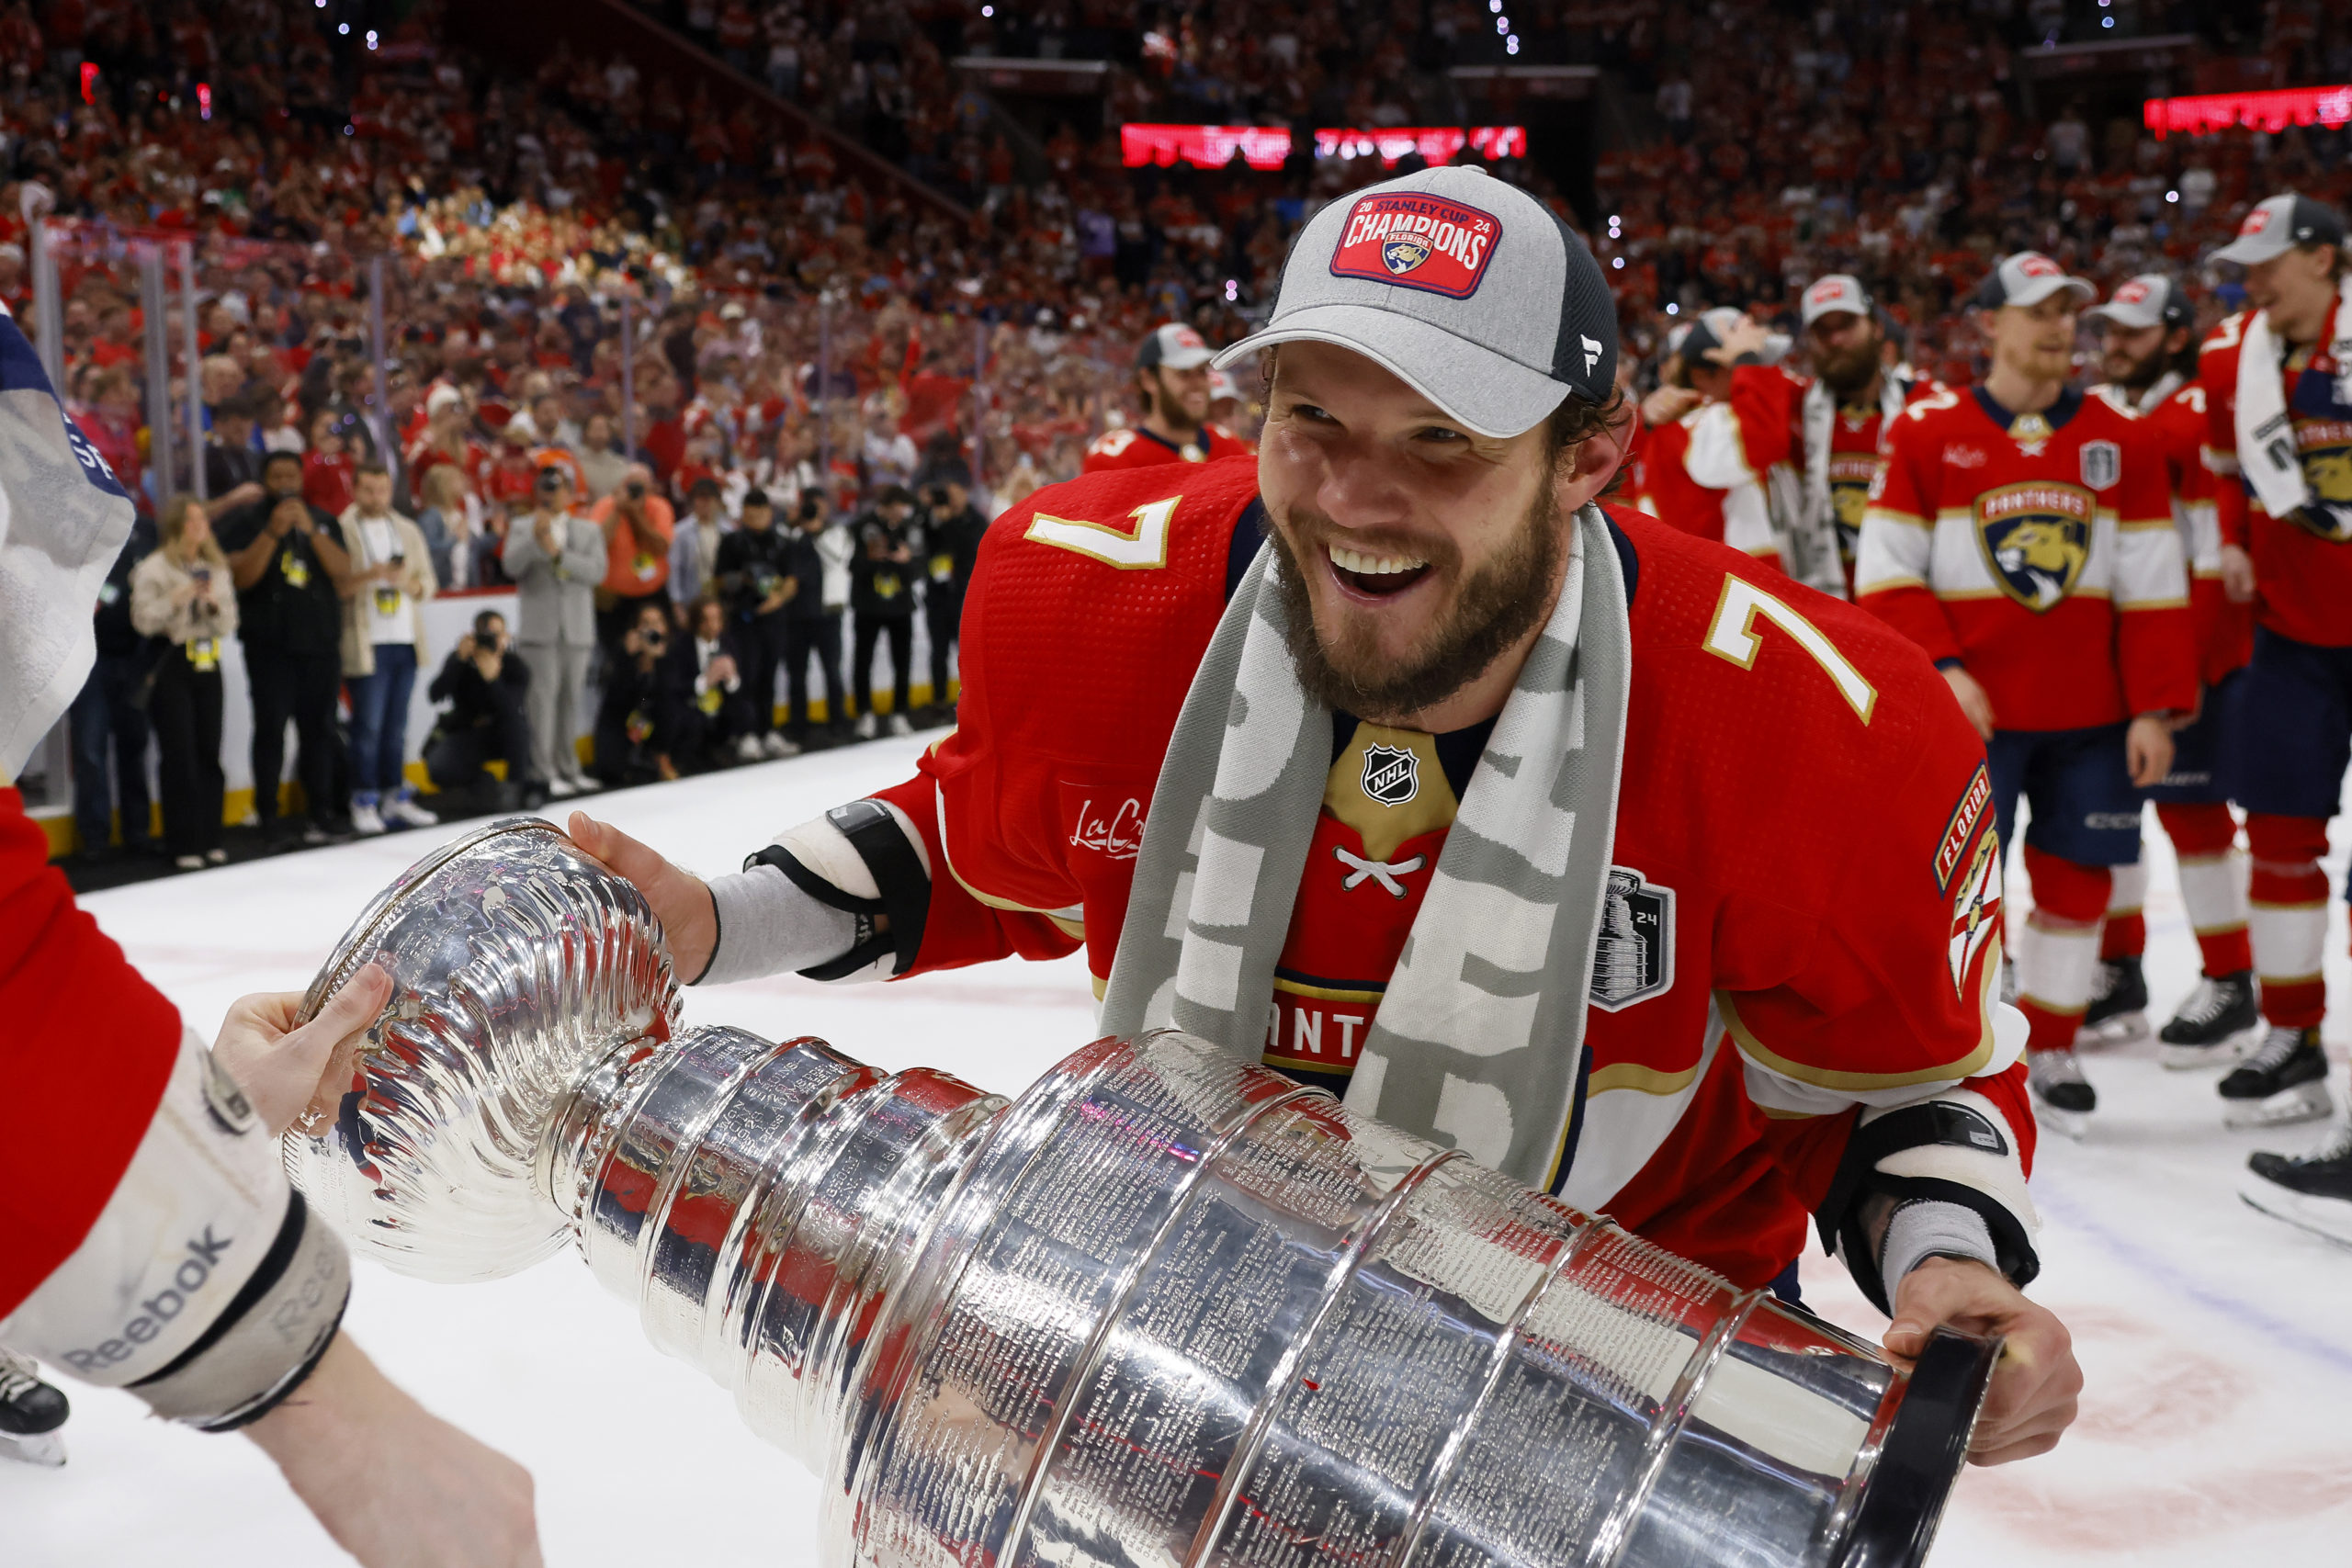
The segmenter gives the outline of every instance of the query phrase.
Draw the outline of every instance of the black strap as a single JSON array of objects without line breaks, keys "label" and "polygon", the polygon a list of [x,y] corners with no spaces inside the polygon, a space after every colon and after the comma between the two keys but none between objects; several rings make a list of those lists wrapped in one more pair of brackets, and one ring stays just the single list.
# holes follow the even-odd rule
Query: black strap
[{"label": "black strap", "polygon": [[2020,1222],[2007,1205],[1977,1188],[1940,1179],[1896,1177],[1878,1168],[1888,1156],[1905,1149],[1945,1145],[1998,1156],[2011,1154],[2009,1143],[1993,1121],[1972,1108],[1948,1100],[1933,1100],[1897,1110],[1854,1129],[1833,1182],[1815,1216],[1824,1248],[1835,1253],[1842,1241],[1849,1271],[1875,1306],[1891,1313],[1890,1295],[1880,1275],[1876,1254],[1862,1221],[1866,1198],[1881,1194],[1898,1201],[1939,1201],[1965,1206],[1983,1218],[1993,1239],[1997,1265],[2013,1282],[2023,1287],[2039,1273],[2039,1258]]},{"label": "black strap", "polygon": [[[805,893],[823,905],[850,913],[855,921],[854,941],[847,954],[798,972],[818,982],[835,980],[864,970],[884,956],[893,956],[892,978],[909,972],[919,952],[927,918],[930,877],[894,815],[880,801],[866,797],[831,809],[826,818],[850,842],[875,880],[880,897],[870,899],[852,896],[806,866],[783,845],[771,845],[746,859],[745,870],[761,863],[775,866]],[[888,931],[879,930],[882,917],[888,917]]]}]

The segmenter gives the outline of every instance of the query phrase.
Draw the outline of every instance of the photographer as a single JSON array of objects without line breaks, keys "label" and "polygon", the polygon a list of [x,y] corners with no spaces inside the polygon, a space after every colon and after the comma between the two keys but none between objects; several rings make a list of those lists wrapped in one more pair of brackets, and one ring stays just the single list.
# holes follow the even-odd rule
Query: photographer
[{"label": "photographer", "polygon": [[489,790],[488,810],[498,814],[534,805],[545,795],[545,780],[534,773],[527,699],[531,671],[509,642],[504,617],[492,609],[477,614],[470,633],[461,637],[427,689],[432,701],[447,704],[424,750],[427,773],[438,791],[471,792],[486,775],[484,764],[492,760],[503,761],[507,776]]},{"label": "photographer", "polygon": [[654,491],[653,472],[642,463],[630,465],[618,490],[595,503],[589,515],[602,532],[607,548],[607,569],[595,593],[598,642],[612,658],[615,643],[636,623],[639,608],[649,603],[669,609],[670,554],[675,530],[674,508]]},{"label": "photographer", "polygon": [[326,843],[342,807],[334,790],[340,743],[335,733],[335,709],[342,675],[340,590],[352,569],[335,519],[304,502],[302,459],[291,453],[271,453],[263,468],[266,498],[222,519],[217,532],[238,593],[238,613],[254,719],[251,755],[254,813],[267,836],[277,817],[286,725],[291,719],[299,738],[298,769],[306,797],[308,820],[300,837],[306,845]]},{"label": "photographer", "polygon": [[354,501],[338,520],[353,567],[344,585],[343,671],[349,693],[354,776],[353,821],[356,832],[367,837],[394,827],[435,825],[437,818],[416,803],[403,770],[407,720],[416,672],[425,655],[423,604],[437,589],[424,536],[413,522],[391,510],[392,480],[383,466],[370,460],[356,468]]},{"label": "photographer", "polygon": [[772,507],[764,491],[753,490],[745,496],[741,526],[719,541],[715,581],[738,626],[751,725],[737,739],[737,754],[743,761],[796,755],[800,748],[775,731],[775,671],[789,648],[790,608],[805,588],[793,568],[794,537],[775,527]]},{"label": "photographer", "polygon": [[222,682],[220,667],[222,641],[237,630],[237,604],[227,559],[215,541],[204,504],[183,494],[173,499],[164,513],[161,547],[141,561],[130,576],[130,620],[141,635],[159,641],[146,715],[158,742],[158,773],[166,848],[178,869],[191,871],[223,863]]},{"label": "photographer", "polygon": [[594,647],[594,592],[608,560],[605,537],[594,523],[572,511],[574,491],[570,477],[562,468],[541,468],[535,483],[532,511],[512,520],[500,558],[518,592],[517,638],[535,676],[528,693],[534,775],[545,780],[549,795],[562,798],[594,786],[582,773],[574,743],[582,714],[588,662]]},{"label": "photographer", "polygon": [[944,720],[953,720],[954,704],[949,683],[950,650],[957,643],[964,598],[988,521],[970,503],[969,469],[960,460],[939,463],[922,494],[924,509],[917,548],[922,559],[926,582],[924,612],[927,625],[932,681],[930,709]]},{"label": "photographer", "polygon": [[912,617],[915,610],[913,553],[906,532],[914,500],[905,489],[892,484],[879,491],[874,511],[860,519],[855,530],[860,547],[852,563],[851,605],[855,617],[854,670],[861,700],[855,732],[860,739],[873,739],[876,733],[873,687],[873,658],[878,639],[888,638],[893,665],[894,704],[888,728],[893,736],[912,733],[909,717]]},{"label": "photographer", "polygon": [[[729,626],[727,607],[714,597],[695,599],[686,609],[686,629],[670,650],[669,693],[678,728],[669,748],[673,760],[684,758],[695,772],[718,765],[730,748],[747,761],[758,754],[753,705],[743,663],[737,656],[742,637]],[[772,713],[773,662],[766,683]]]},{"label": "photographer", "polygon": [[846,528],[830,524],[821,492],[812,488],[800,492],[791,553],[792,571],[799,585],[787,605],[785,660],[788,689],[787,744],[795,748],[806,745],[809,732],[808,663],[812,652],[820,662],[828,707],[829,728],[837,736],[848,726],[842,673],[842,619],[850,594],[852,557],[856,547]]},{"label": "photographer", "polygon": [[594,774],[607,785],[626,787],[680,776],[672,753],[687,726],[680,712],[669,655],[668,611],[660,604],[639,604],[636,621],[624,631],[615,655],[607,663],[594,735]]}]

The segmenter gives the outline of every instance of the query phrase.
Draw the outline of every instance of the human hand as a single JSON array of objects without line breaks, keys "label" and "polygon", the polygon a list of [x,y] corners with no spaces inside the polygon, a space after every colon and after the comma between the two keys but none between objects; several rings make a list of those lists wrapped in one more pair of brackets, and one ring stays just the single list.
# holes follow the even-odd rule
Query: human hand
[{"label": "human hand", "polygon": [[1761,356],[1767,346],[1769,334],[1762,325],[1743,313],[1722,339],[1719,346],[1706,350],[1702,357],[1719,366],[1728,367],[1749,355]]},{"label": "human hand", "polygon": [[1661,426],[1675,423],[1702,402],[1702,395],[1692,389],[1663,385],[1642,400],[1641,412],[1645,424]]},{"label": "human hand", "polygon": [[263,487],[256,481],[248,480],[237,485],[216,503],[223,510],[248,504],[259,500],[266,493]]},{"label": "human hand", "polygon": [[2173,725],[2168,714],[2143,714],[2132,719],[2126,735],[2127,764],[2133,785],[2146,789],[2161,784],[2170,771],[2174,751]]},{"label": "human hand", "polygon": [[724,685],[739,678],[736,667],[730,656],[721,654],[714,657],[705,673],[707,682],[713,685]]},{"label": "human hand", "polygon": [[2242,547],[2225,544],[2220,547],[2220,571],[2226,596],[2233,603],[2249,603],[2256,597],[2256,579],[2255,568],[2249,553]]},{"label": "human hand", "polygon": [[1989,741],[1995,730],[1995,716],[1989,697],[1981,685],[1962,667],[1954,665],[1941,671],[1965,716],[1983,739]]},{"label": "human hand", "polygon": [[462,634],[458,641],[453,651],[459,660],[471,661],[475,657],[478,646],[475,637],[471,633]]},{"label": "human hand", "polygon": [[2052,1313],[2032,1302],[1991,1267],[1971,1260],[1932,1257],[1915,1268],[1896,1285],[1894,1319],[1882,1341],[1889,1355],[1905,1367],[1924,1349],[1929,1331],[1939,1325],[1974,1335],[2001,1337],[2006,1342],[1970,1442],[1970,1462],[1990,1466],[2048,1452],[2075,1418],[2083,1378],[2065,1326]]},{"label": "human hand", "polygon": [[668,936],[676,974],[690,984],[708,968],[718,936],[715,904],[708,887],[702,880],[671,863],[654,851],[607,824],[575,810],[569,818],[568,829],[574,841],[584,851],[635,886],[647,900]]},{"label": "human hand", "polygon": [[367,1568],[538,1568],[543,1562],[537,1536],[532,1477],[521,1465],[432,1414],[388,1380],[348,1336],[339,1332],[310,1377],[290,1396],[245,1431],[277,1462],[292,1489],[334,1540]]},{"label": "human hand", "polygon": [[302,992],[255,993],[232,1003],[212,1050],[216,1061],[237,1081],[274,1136],[301,1119],[307,1126],[322,1124],[348,1080],[365,1032],[388,1002],[393,987],[389,973],[372,963],[356,971],[308,1023],[297,1024]]}]

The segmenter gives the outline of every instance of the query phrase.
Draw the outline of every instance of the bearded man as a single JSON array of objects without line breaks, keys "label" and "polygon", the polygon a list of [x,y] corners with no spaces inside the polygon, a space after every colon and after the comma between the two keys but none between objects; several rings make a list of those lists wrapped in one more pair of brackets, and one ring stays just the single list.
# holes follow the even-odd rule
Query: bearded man
[{"label": "bearded man", "polygon": [[998,958],[1087,953],[1109,1033],[1178,1025],[1632,1229],[1743,1284],[1792,1291],[1809,1215],[1894,1321],[1887,1347],[1908,1356],[1938,1323],[2005,1333],[2010,1345],[1973,1444],[1985,1462],[2043,1451],[2072,1419],[2079,1380],[2064,1327],[2018,1289],[2035,1273],[2020,1022],[1998,1007],[1998,885],[1981,747],[1932,665],[1890,628],[1666,524],[1595,505],[1623,460],[1631,421],[1615,391],[1615,311],[1590,253],[1545,207],[1474,169],[1445,167],[1380,184],[1325,208],[1300,233],[1269,327],[1223,355],[1267,355],[1269,417],[1258,458],[1093,476],[1040,492],[991,525],[966,604],[960,728],[923,757],[917,777],[786,832],[737,875],[701,882],[609,827],[575,815],[574,836],[647,893],[684,975],[707,985],[795,968],[818,979],[883,978]]}]

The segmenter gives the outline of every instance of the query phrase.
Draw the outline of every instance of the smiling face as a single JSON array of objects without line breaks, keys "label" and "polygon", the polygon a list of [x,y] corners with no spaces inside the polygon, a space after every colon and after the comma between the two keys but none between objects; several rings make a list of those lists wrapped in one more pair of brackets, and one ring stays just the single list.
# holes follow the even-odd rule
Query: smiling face
[{"label": "smiling face", "polygon": [[1456,728],[1484,717],[1485,687],[1495,685],[1494,711],[1555,602],[1564,570],[1568,513],[1600,491],[1615,466],[1613,443],[1596,439],[1548,464],[1544,425],[1503,440],[1474,434],[1407,383],[1355,353],[1320,343],[1282,344],[1260,457],[1260,484],[1276,547],[1276,582],[1289,611],[1292,651],[1304,686],[1326,704],[1371,719],[1426,728]]},{"label": "smiling face", "polygon": [[1867,389],[1880,367],[1884,335],[1871,316],[1850,310],[1824,311],[1805,331],[1813,368],[1821,380],[1837,395],[1849,399]]},{"label": "smiling face", "polygon": [[2129,327],[2110,321],[2104,324],[2101,335],[2101,371],[2106,379],[2134,390],[2153,385],[2163,372],[2172,330],[2160,321],[2146,327]]}]

